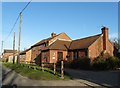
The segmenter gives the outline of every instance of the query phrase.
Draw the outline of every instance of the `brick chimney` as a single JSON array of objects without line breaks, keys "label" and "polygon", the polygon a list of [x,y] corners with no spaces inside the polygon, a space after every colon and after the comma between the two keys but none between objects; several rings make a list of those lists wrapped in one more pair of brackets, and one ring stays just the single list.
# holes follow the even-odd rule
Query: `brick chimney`
[{"label": "brick chimney", "polygon": [[100,30],[102,30],[103,38],[103,50],[105,51],[107,49],[108,41],[108,28],[106,27],[104,27]]},{"label": "brick chimney", "polygon": [[55,35],[57,34],[53,32],[52,34],[51,32],[51,37],[57,36]]}]

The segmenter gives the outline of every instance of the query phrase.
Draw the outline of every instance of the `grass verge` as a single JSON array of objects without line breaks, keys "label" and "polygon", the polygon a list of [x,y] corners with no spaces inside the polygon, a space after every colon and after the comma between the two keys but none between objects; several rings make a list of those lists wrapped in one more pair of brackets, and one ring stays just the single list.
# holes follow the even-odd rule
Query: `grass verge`
[{"label": "grass verge", "polygon": [[[23,65],[17,64],[7,63],[3,63],[3,65],[9,68],[14,70],[18,73],[31,79],[40,80],[62,80],[60,77],[60,73],[57,72],[55,76],[53,73],[54,73],[53,70],[51,70],[47,68],[45,68],[44,72],[40,69],[41,68],[37,66],[33,66],[22,64]],[[70,79],[69,75],[65,74],[64,77],[63,81],[64,80],[69,80]],[[35,70],[33,69],[34,67],[38,69]]]}]

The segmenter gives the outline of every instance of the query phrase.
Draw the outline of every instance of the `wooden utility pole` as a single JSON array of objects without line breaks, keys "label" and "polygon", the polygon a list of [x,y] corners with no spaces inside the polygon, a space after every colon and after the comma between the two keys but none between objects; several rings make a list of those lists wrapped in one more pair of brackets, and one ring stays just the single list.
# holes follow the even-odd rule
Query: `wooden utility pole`
[{"label": "wooden utility pole", "polygon": [[13,65],[15,62],[15,33],[14,31],[13,43]]},{"label": "wooden utility pole", "polygon": [[20,12],[20,20],[19,29],[18,42],[18,53],[17,62],[19,65],[20,61],[20,45],[21,33],[22,21],[22,12]]}]

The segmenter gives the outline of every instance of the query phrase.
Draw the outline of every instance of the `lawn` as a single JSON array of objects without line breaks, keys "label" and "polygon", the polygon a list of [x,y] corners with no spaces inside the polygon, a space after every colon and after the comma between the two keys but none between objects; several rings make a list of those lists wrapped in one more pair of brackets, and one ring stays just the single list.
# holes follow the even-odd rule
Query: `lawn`
[{"label": "lawn", "polygon": [[[42,80],[69,80],[70,79],[69,75],[65,74],[64,77],[64,79],[61,79],[61,77],[60,73],[57,72],[55,76],[53,70],[48,69],[50,68],[46,68],[45,67],[44,72],[39,68],[41,67],[35,66],[28,65],[22,64],[23,65],[17,64],[7,63],[3,63],[3,65],[9,68],[14,70],[18,73],[31,79]],[[35,71],[34,66],[36,69]]]}]

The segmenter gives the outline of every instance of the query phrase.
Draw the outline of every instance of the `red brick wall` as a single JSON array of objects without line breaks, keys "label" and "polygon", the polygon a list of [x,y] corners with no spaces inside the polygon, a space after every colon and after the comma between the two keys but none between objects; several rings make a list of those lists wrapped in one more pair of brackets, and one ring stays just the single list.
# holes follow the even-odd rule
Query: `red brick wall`
[{"label": "red brick wall", "polygon": [[26,57],[25,61],[26,63],[30,63],[31,59],[32,51],[31,49],[26,52]]},{"label": "red brick wall", "polygon": [[[49,50],[47,51],[45,51],[41,53],[41,58],[42,62],[48,62],[49,64],[50,60],[50,54]],[[46,52],[46,56],[45,54]]]},{"label": "red brick wall", "polygon": [[35,46],[37,47],[33,47],[32,50],[32,54],[31,61],[33,62],[35,59],[36,58],[39,56],[39,46]]},{"label": "red brick wall", "polygon": [[100,38],[93,43],[88,49],[88,56],[92,59],[93,59],[98,56],[100,55],[103,50],[103,40],[101,36]]},{"label": "red brick wall", "polygon": [[[103,52],[104,52],[103,48],[104,50],[103,45],[104,47],[103,43],[104,45],[103,40],[103,36],[102,36],[97,40],[95,40],[97,41],[93,43],[88,49],[89,49],[88,52],[89,57],[93,59],[98,56]],[[113,56],[113,48],[114,50],[112,43],[111,45],[110,41],[107,40],[106,43],[107,41],[106,45],[107,43],[105,52],[111,54],[109,55]]]},{"label": "red brick wall", "polygon": [[51,50],[49,51],[50,53],[50,63],[53,63],[58,61],[58,52],[62,52],[63,54],[63,59],[66,60],[67,60],[66,55],[67,57],[67,51],[59,50]]},{"label": "red brick wall", "polygon": [[[77,50],[78,53],[78,58],[88,56],[86,54],[86,50]],[[74,57],[74,53],[76,50],[72,50],[74,51],[70,51],[68,52],[69,56],[68,61],[74,60],[75,58]]]}]

